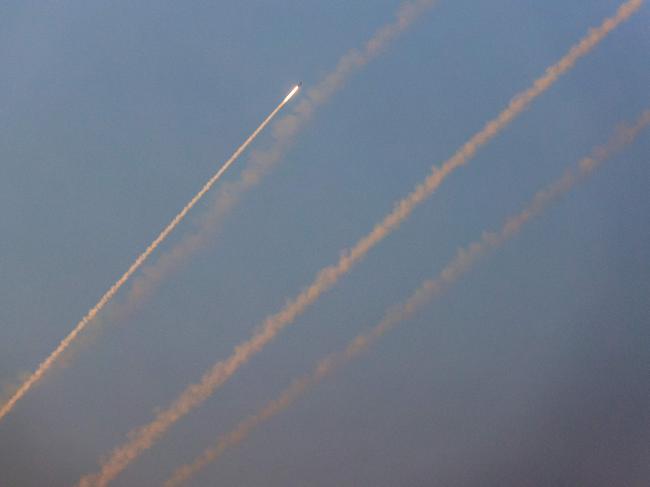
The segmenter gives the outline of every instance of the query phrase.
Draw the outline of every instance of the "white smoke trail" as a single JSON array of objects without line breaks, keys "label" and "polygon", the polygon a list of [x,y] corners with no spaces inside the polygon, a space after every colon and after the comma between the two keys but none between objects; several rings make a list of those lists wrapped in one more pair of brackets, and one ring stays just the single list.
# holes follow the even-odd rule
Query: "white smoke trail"
[{"label": "white smoke trail", "polygon": [[644,0],[629,0],[620,6],[615,15],[604,20],[599,27],[591,29],[585,37],[570,49],[568,53],[555,64],[547,69],[544,75],[536,80],[531,87],[516,96],[500,114],[462,146],[460,150],[442,165],[440,169],[434,167],[431,174],[407,196],[367,235],[341,256],[337,264],[322,269],[311,284],[287,303],[281,311],[266,318],[251,338],[236,346],[230,357],[215,364],[203,375],[198,383],[189,385],[167,408],[159,411],[151,422],[130,432],[127,441],[113,450],[97,474],[89,474],[81,479],[79,485],[85,487],[92,485],[105,486],[146,450],[152,446],[170,427],[204,401],[242,366],[274,339],[280,331],[290,324],[325,292],[329,289],[373,248],[402,223],[414,209],[435,191],[448,175],[471,159],[478,149],[493,138],[502,130],[536,98],[548,89],[582,57],[588,53],[614,29],[638,10]]},{"label": "white smoke trail", "polygon": [[55,349],[21,385],[10,398],[0,409],[0,421],[7,415],[24,396],[48,371],[75,340],[78,336],[106,305],[129,279],[142,265],[146,260],[179,224],[196,204],[212,187],[276,115],[288,102],[290,97],[288,95],[271,113],[196,194],[153,241],[137,258],[128,269],[109,289],[78,323],[73,329],[59,344]]},{"label": "white smoke trail", "polygon": [[352,340],[343,351],[331,354],[319,362],[312,372],[296,380],[277,397],[268,403],[255,414],[238,423],[231,431],[221,436],[214,446],[208,448],[192,462],[177,468],[165,483],[165,487],[175,487],[185,484],[204,467],[218,459],[226,449],[237,445],[246,439],[255,428],[286,409],[310,388],[357,356],[397,324],[409,318],[468,271],[479,258],[502,245],[520,231],[524,224],[542,212],[545,208],[587,176],[614,153],[633,141],[636,137],[650,122],[650,110],[644,112],[632,127],[623,127],[616,132],[607,145],[594,149],[591,155],[582,159],[573,170],[569,170],[559,179],[536,194],[528,206],[518,214],[508,219],[498,232],[485,232],[478,241],[458,250],[456,255],[440,273],[436,279],[424,281],[416,291],[404,302],[390,308],[376,326]]}]

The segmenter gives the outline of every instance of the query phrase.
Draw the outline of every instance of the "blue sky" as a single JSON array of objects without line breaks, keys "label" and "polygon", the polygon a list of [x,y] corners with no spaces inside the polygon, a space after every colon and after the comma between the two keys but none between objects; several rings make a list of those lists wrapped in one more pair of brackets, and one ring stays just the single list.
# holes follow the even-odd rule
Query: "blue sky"
[{"label": "blue sky", "polygon": [[[196,478],[197,485],[475,485],[640,484],[649,477],[648,458],[650,271],[649,137],[647,132],[446,293],[338,375],[334,376]],[[361,46],[378,28],[392,20],[399,1],[366,2],[89,2],[5,2],[0,9],[0,204],[0,386],[10,386],[43,359],[179,209],[299,79],[306,88],[318,82],[350,48]],[[66,362],[26,397],[0,426],[0,475],[8,485],[71,485],[138,425],[246,337],[267,314],[275,311],[376,223],[435,164],[440,164],[592,27],[618,8],[615,1],[503,1],[496,2],[442,1],[320,108],[275,170],[233,210],[210,243],[176,271],[129,317],[115,321],[103,316]],[[648,105],[650,15],[647,5],[585,58],[463,169],[458,170],[413,216],[205,405],[185,419],[116,481],[116,485],[159,485],[177,464],[187,461],[326,354],[378,320],[386,307],[408,296],[421,280],[436,274],[456,250],[520,209],[533,194],[610,135],[617,122],[634,120]],[[206,201],[164,246],[163,252],[198,225]],[[247,162],[245,156],[224,180],[235,180]],[[272,142],[268,132],[254,143],[261,150]]]}]

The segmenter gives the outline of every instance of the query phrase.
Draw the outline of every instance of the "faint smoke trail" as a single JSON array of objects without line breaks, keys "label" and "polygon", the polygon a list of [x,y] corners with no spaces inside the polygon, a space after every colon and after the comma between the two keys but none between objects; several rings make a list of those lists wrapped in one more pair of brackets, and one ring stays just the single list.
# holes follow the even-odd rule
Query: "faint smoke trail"
[{"label": "faint smoke trail", "polygon": [[167,252],[163,253],[156,262],[144,268],[142,274],[135,278],[125,303],[116,310],[119,318],[122,313],[128,314],[145,298],[152,294],[157,286],[171,273],[194,253],[208,243],[215,230],[246,191],[258,185],[262,179],[283,157],[300,131],[311,118],[316,108],[329,100],[353,74],[376,57],[403,32],[407,30],[420,16],[435,4],[436,0],[417,0],[403,3],[398,8],[393,22],[381,28],[359,49],[352,49],[342,56],[333,70],[311,89],[307,93],[290,114],[285,115],[274,124],[272,146],[265,151],[252,151],[247,167],[236,182],[227,182],[220,186],[211,207],[202,217],[195,232],[187,234]]},{"label": "faint smoke trail", "polygon": [[532,218],[538,215],[551,203],[598,167],[601,163],[615,152],[633,141],[640,131],[650,123],[650,110],[644,112],[634,126],[620,128],[606,146],[596,148],[591,155],[581,160],[574,170],[569,170],[559,179],[535,195],[528,207],[515,216],[508,219],[498,232],[485,232],[478,241],[458,250],[456,255],[434,280],[427,280],[404,302],[390,308],[379,323],[368,331],[354,338],[343,351],[331,354],[319,362],[313,372],[296,380],[276,398],[265,405],[258,413],[243,420],[232,430],[218,439],[215,445],[207,449],[191,463],[179,467],[165,483],[165,487],[176,487],[184,484],[203,468],[220,457],[226,449],[237,445],[247,438],[253,429],[286,409],[312,386],[354,358],[401,321],[408,319],[431,300],[470,269],[477,259],[500,246],[517,233]]},{"label": "faint smoke trail", "polygon": [[0,409],[0,421],[11,411],[19,400],[38,382],[77,337],[115,295],[119,290],[138,269],[155,249],[159,246],[176,227],[196,204],[211,188],[276,115],[286,104],[297,90],[296,86],[292,91],[271,113],[233,154],[174,218],[147,248],[137,258],[128,269],[109,289],[89,312],[83,317],[69,334],[61,341],[57,347],[22,384],[9,400]]},{"label": "faint smoke trail", "polygon": [[482,145],[489,141],[537,97],[546,90],[581,57],[586,54],[611,31],[635,12],[642,5],[642,0],[629,0],[620,7],[615,16],[607,19],[598,27],[592,30],[557,63],[548,69],[542,77],[535,81],[533,86],[515,97],[504,111],[491,121],[439,169],[434,167],[431,174],[406,197],[398,203],[393,211],[367,235],[342,255],[337,264],[323,269],[318,273],[314,281],[297,296],[289,301],[281,311],[266,318],[251,338],[236,346],[230,357],[217,363],[203,375],[199,383],[189,385],[168,408],[160,411],[150,423],[130,432],[125,443],[113,450],[97,474],[90,474],[81,479],[79,486],[106,485],[165,433],[168,428],[200,404],[266,345],[285,327],[293,321],[366,255],[368,251],[399,226],[421,202],[429,196],[454,169],[466,163]]}]

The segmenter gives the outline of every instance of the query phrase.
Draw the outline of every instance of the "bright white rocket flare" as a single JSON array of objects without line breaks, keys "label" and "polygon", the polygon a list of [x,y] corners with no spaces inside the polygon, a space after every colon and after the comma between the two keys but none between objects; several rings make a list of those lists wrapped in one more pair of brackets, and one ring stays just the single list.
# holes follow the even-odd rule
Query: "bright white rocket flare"
[{"label": "bright white rocket flare", "polygon": [[293,88],[285,98],[283,101],[283,104],[288,102],[296,93],[300,88],[302,84],[302,82],[300,82],[300,83],[294,86]]}]

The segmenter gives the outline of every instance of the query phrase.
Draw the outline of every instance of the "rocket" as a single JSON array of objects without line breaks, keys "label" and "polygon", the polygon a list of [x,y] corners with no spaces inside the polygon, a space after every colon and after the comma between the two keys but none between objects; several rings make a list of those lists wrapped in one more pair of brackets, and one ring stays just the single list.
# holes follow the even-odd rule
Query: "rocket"
[{"label": "rocket", "polygon": [[301,81],[296,85],[295,85],[283,101],[283,104],[287,103],[295,94],[301,87],[302,85],[302,81]]}]

